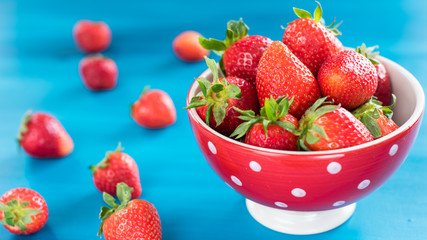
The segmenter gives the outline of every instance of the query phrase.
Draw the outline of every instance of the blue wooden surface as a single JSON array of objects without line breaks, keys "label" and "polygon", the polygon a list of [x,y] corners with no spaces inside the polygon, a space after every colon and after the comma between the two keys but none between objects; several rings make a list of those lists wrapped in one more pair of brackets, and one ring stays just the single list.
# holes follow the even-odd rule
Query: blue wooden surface
[{"label": "blue wooden surface", "polygon": [[[242,17],[251,28],[249,33],[263,35],[279,41],[284,31],[279,27],[294,19],[292,5],[312,11],[315,6],[314,1],[263,1],[261,5],[255,2],[223,1],[85,1],[81,0],[67,1],[46,0],[32,1],[0,0],[0,195],[14,187],[30,187],[43,195],[49,205],[50,215],[47,225],[37,234],[26,237],[13,236],[0,227],[0,239],[61,239],[99,239],[96,234],[99,223],[98,214],[103,203],[101,194],[94,187],[88,166],[98,162],[107,150],[115,149],[118,140],[139,165],[143,190],[142,198],[155,204],[161,217],[164,239],[348,239],[425,239],[427,235],[427,179],[424,175],[427,171],[425,144],[427,140],[427,123],[423,123],[417,140],[405,163],[380,189],[359,202],[353,217],[339,228],[325,233],[311,236],[294,236],[277,233],[258,224],[247,212],[243,198],[221,181],[206,163],[195,142],[184,107],[186,95],[191,83],[206,67],[204,63],[189,64],[179,61],[172,53],[171,44],[174,37],[184,30],[196,30],[209,37],[223,38],[226,21]],[[328,1],[322,2],[327,23],[335,16],[345,21],[340,28],[343,34],[340,38],[344,45],[354,47],[364,42],[368,45],[380,45],[381,54],[402,65],[416,76],[426,90],[427,83],[427,61],[426,2],[421,0],[381,1],[362,0],[354,1]],[[119,81],[116,89],[107,92],[93,93],[84,88],[77,71],[78,62],[84,55],[75,48],[71,32],[74,23],[83,18],[106,21],[114,32],[112,46],[104,53],[116,61],[119,69]],[[18,149],[14,139],[24,112],[30,108],[51,113],[59,119],[74,139],[75,151],[66,158],[50,160],[33,159]],[[137,126],[129,116],[129,106],[139,95],[145,84],[168,92],[176,104],[178,119],[175,125],[161,130],[148,130]]]}]

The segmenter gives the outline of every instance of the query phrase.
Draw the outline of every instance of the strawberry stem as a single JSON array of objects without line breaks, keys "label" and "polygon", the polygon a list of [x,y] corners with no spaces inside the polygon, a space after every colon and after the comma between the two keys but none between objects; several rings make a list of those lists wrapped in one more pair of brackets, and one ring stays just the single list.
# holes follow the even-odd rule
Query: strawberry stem
[{"label": "strawberry stem", "polygon": [[28,131],[28,129],[27,125],[30,121],[31,119],[32,111],[31,109],[27,111],[22,119],[21,124],[19,129],[17,138],[16,139],[19,145],[20,147],[22,142],[23,137]]},{"label": "strawberry stem", "polygon": [[97,170],[97,169],[101,168],[101,169],[106,167],[110,164],[108,163],[110,155],[116,152],[123,152],[124,150],[125,149],[121,146],[121,142],[118,142],[118,144],[117,148],[113,151],[108,151],[105,153],[105,157],[96,165],[93,165],[89,166],[89,168],[92,172],[92,176]]},{"label": "strawberry stem", "polygon": [[31,216],[39,214],[41,211],[37,209],[29,208],[25,208],[30,205],[28,201],[19,202],[17,199],[13,198],[5,204],[0,201],[0,211],[3,212],[4,218],[0,222],[3,225],[8,225],[13,227],[16,226],[22,231],[28,230],[25,224],[29,224],[33,222]]}]

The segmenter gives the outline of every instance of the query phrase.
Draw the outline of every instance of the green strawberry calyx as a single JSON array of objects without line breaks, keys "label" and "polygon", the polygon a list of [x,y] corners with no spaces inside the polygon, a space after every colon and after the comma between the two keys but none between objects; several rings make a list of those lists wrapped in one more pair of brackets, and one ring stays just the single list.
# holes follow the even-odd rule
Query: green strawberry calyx
[{"label": "green strawberry calyx", "polygon": [[311,144],[315,144],[323,138],[328,139],[328,137],[324,129],[320,126],[314,123],[317,119],[327,113],[334,111],[340,107],[340,105],[331,105],[331,102],[328,102],[325,100],[329,97],[324,97],[318,99],[311,107],[307,109],[300,121],[300,127],[299,131],[300,131],[298,142],[298,148],[303,150],[310,151],[310,150],[305,143]]},{"label": "green strawberry calyx", "polygon": [[392,118],[393,114],[392,108],[394,107],[396,100],[396,95],[392,94],[393,99],[393,103],[389,106],[382,106],[382,102],[377,100],[377,97],[374,96],[367,102],[353,111],[351,113],[365,125],[372,135],[374,139],[381,137],[381,128],[375,120],[381,116],[381,112],[385,116],[390,120]]},{"label": "green strawberry calyx", "polygon": [[21,232],[27,230],[26,224],[29,224],[33,222],[31,216],[37,215],[42,212],[40,210],[26,207],[30,205],[28,201],[24,201],[20,202],[17,199],[13,198],[5,204],[2,202],[0,202],[0,210],[4,215],[4,219],[0,220],[1,225],[8,225],[13,227],[17,226]]},{"label": "green strawberry calyx", "polygon": [[363,44],[355,49],[355,51],[361,54],[370,60],[372,64],[377,65],[379,64],[378,60],[374,59],[379,55],[379,52],[374,52],[375,49],[378,48],[378,45],[377,45],[370,47],[366,47],[365,43],[363,43]]},{"label": "green strawberry calyx", "polygon": [[116,187],[117,196],[121,204],[117,204],[115,198],[109,194],[105,192],[103,194],[103,198],[104,200],[111,208],[104,206],[101,209],[101,211],[99,217],[101,220],[101,224],[98,232],[98,236],[100,236],[103,232],[103,226],[105,221],[108,217],[121,210],[126,208],[131,198],[131,194],[133,190],[133,189],[122,182],[122,183],[118,183]]},{"label": "green strawberry calyx", "polygon": [[108,163],[111,154],[118,152],[123,152],[124,150],[125,149],[121,146],[121,142],[119,142],[117,148],[113,151],[107,151],[105,154],[104,158],[96,165],[92,165],[88,168],[92,171],[92,175],[96,173],[97,169],[99,169],[105,168],[109,165],[109,161]]},{"label": "green strawberry calyx", "polygon": [[32,111],[31,109],[27,111],[22,119],[21,124],[19,129],[17,138],[16,139],[20,147],[22,145],[22,141],[24,136],[28,131],[28,126],[27,126],[31,119]]},{"label": "green strawberry calyx", "polygon": [[283,96],[275,99],[270,95],[270,99],[265,99],[264,107],[260,111],[260,116],[256,116],[254,111],[250,110],[242,110],[235,107],[233,108],[241,114],[238,118],[244,121],[244,122],[240,124],[230,136],[238,139],[244,136],[251,128],[254,124],[258,123],[262,123],[265,133],[266,137],[268,137],[267,133],[268,125],[275,124],[292,133],[297,135],[297,129],[291,122],[279,120],[284,117],[288,114],[289,108],[293,101],[293,98],[289,100]]},{"label": "green strawberry calyx", "polygon": [[225,78],[219,81],[219,74],[216,62],[213,60],[205,57],[206,62],[213,75],[213,81],[211,82],[205,78],[201,77],[197,79],[201,89],[201,93],[191,99],[190,103],[185,109],[195,108],[203,106],[208,105],[205,122],[209,125],[212,113],[216,122],[216,126],[220,125],[223,121],[226,115],[226,110],[228,106],[228,100],[232,98],[235,99],[240,99],[241,95],[241,90],[238,86],[233,84],[229,84]]}]

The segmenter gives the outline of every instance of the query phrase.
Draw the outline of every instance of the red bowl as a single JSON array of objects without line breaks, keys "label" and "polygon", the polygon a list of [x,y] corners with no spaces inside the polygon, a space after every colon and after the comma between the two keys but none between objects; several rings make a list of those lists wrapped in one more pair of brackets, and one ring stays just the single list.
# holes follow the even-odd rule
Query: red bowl
[{"label": "red bowl", "polygon": [[[392,82],[393,91],[397,98],[393,119],[400,127],[394,132],[384,137],[365,144],[343,149],[327,151],[305,152],[275,150],[262,148],[249,145],[219,134],[203,122],[194,109],[188,110],[188,114],[193,132],[200,148],[205,158],[216,173],[229,185],[243,196],[262,205],[280,209],[300,211],[318,211],[339,208],[355,202],[379,188],[398,168],[406,158],[413,144],[419,130],[425,105],[424,93],[418,81],[409,72],[399,65],[385,58],[379,58],[388,71]],[[187,98],[187,104],[200,90],[196,80],[190,88]],[[210,71],[206,70],[200,76],[212,79]]]}]

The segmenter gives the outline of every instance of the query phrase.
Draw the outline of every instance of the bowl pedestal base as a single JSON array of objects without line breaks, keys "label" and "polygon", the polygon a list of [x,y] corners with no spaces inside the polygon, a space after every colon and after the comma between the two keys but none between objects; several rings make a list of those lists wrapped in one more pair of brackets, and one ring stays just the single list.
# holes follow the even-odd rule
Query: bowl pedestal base
[{"label": "bowl pedestal base", "polygon": [[246,198],[246,205],[249,212],[253,218],[263,225],[273,230],[284,233],[298,235],[305,235],[321,233],[338,227],[351,217],[356,207],[356,203],[351,204],[343,207],[330,210],[318,211],[298,211],[284,210],[268,207],[254,202]]}]

